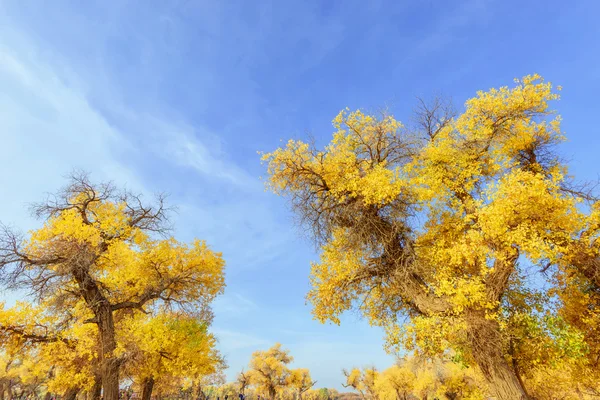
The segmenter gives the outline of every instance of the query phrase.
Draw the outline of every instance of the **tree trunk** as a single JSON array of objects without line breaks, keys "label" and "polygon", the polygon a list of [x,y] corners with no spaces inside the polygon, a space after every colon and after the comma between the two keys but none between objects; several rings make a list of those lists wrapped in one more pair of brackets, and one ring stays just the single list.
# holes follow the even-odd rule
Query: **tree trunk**
[{"label": "tree trunk", "polygon": [[52,393],[48,391],[47,391],[44,397],[44,400],[50,400],[52,396]]},{"label": "tree trunk", "polygon": [[119,366],[117,360],[111,357],[107,357],[103,363],[103,376],[102,380],[103,394],[103,400],[119,400]]},{"label": "tree trunk", "polygon": [[530,398],[521,384],[514,370],[504,357],[499,326],[497,322],[485,318],[484,311],[478,310],[470,312],[467,319],[468,329],[467,334],[473,356],[487,381],[492,392],[496,396],[497,400],[530,400]]},{"label": "tree trunk", "polygon": [[147,378],[143,380],[142,385],[142,395],[141,400],[150,400],[151,398],[153,387],[155,382],[153,378]]},{"label": "tree trunk", "polygon": [[100,341],[100,354],[102,377],[103,400],[119,400],[119,375],[120,361],[114,356],[114,351],[117,347],[115,335],[115,331],[113,315],[110,303],[99,294],[100,299],[99,304],[96,304],[95,311],[99,331]]},{"label": "tree trunk", "polygon": [[[102,375],[103,400],[119,400],[119,371],[120,363],[113,353],[116,348],[115,330],[112,307],[110,303],[103,293],[98,285],[89,273],[89,267],[85,267],[82,261],[82,266],[74,268],[72,272],[74,277],[77,282],[88,307],[94,312],[95,320],[98,327],[100,339],[100,360]],[[92,265],[95,260],[93,254],[89,254],[88,264]]]},{"label": "tree trunk", "polygon": [[6,390],[8,395],[8,398],[12,400],[12,399],[16,397],[15,393],[14,392],[12,380],[9,380],[6,386]]},{"label": "tree trunk", "polygon": [[102,377],[99,375],[95,375],[94,378],[94,384],[90,392],[88,392],[88,397],[87,395],[88,400],[100,400],[101,398],[102,384]]},{"label": "tree trunk", "polygon": [[205,400],[206,398],[206,397],[203,391],[202,385],[198,384],[197,389],[197,393],[196,391],[195,398],[198,400]]},{"label": "tree trunk", "polygon": [[64,394],[63,396],[64,400],[76,400],[77,395],[80,389],[76,387],[72,387],[74,388],[69,388]]}]

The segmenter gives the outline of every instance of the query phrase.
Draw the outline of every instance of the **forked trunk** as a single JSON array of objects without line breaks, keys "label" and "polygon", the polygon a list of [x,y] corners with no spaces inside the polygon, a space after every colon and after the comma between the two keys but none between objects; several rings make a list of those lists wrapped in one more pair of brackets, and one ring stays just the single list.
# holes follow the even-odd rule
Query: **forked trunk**
[{"label": "forked trunk", "polygon": [[143,380],[142,385],[142,395],[141,400],[150,400],[151,398],[153,387],[155,382],[153,378],[147,378]]},{"label": "forked trunk", "polygon": [[500,334],[500,328],[497,322],[486,319],[483,311],[476,310],[470,313],[467,320],[468,326],[468,338],[474,358],[481,370],[489,385],[490,389],[495,396],[497,400],[530,400],[516,373],[504,357]]},{"label": "forked trunk", "polygon": [[112,307],[109,301],[103,294],[100,288],[89,273],[89,266],[95,262],[95,256],[90,252],[87,262],[82,261],[80,266],[75,267],[72,272],[74,277],[87,304],[94,313],[96,323],[98,327],[100,339],[100,359],[102,378],[103,400],[119,400],[119,373],[120,363],[113,353],[116,348],[115,330]]}]

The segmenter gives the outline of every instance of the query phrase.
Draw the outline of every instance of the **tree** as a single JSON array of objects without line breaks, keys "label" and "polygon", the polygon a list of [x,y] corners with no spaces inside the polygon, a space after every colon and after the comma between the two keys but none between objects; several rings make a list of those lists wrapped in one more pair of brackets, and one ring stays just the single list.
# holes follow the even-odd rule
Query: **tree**
[{"label": "tree", "polygon": [[483,400],[485,396],[485,383],[483,377],[474,369],[461,364],[457,361],[452,361],[448,358],[427,359],[419,357],[406,357],[398,360],[396,364],[375,376],[375,392],[380,400],[406,400],[415,398],[424,399],[435,398],[453,400]]},{"label": "tree", "polygon": [[35,215],[44,219],[44,225],[27,236],[20,235],[4,226],[0,234],[0,269],[2,278],[7,287],[28,289],[35,300],[66,315],[75,310],[74,318],[94,324],[97,328],[104,400],[117,400],[119,393],[119,372],[123,359],[118,350],[115,323],[124,315],[162,307],[191,312],[195,309],[205,310],[210,302],[224,289],[223,262],[220,254],[212,252],[203,241],[197,240],[190,244],[179,243],[173,238],[158,238],[168,232],[167,210],[163,197],[159,196],[155,205],[144,205],[141,196],[118,190],[111,184],[92,184],[86,174],[78,173],[72,175],[66,188],[33,208]]},{"label": "tree", "polygon": [[239,388],[239,392],[244,395],[245,393],[246,388],[250,385],[250,375],[243,370],[237,375],[236,380],[236,382]]},{"label": "tree", "polygon": [[[548,329],[554,335],[560,338],[558,345],[548,346],[539,350],[552,355],[552,362],[550,366],[542,365],[541,371],[535,368],[528,378],[539,383],[536,387],[541,388],[549,381],[556,383],[560,382],[570,389],[600,397],[600,289],[588,280],[584,279],[566,270],[558,278],[559,284],[557,290],[563,306],[558,311],[558,316],[553,315],[549,320]],[[522,346],[525,349],[531,351],[531,347]],[[545,397],[535,393],[541,400]],[[553,379],[560,375],[560,379]]]},{"label": "tree", "polygon": [[406,362],[416,376],[414,383],[414,394],[423,399],[428,399],[434,396],[438,393],[440,384],[438,375],[435,367],[435,363],[430,360],[417,358],[416,357]]},{"label": "tree", "polygon": [[302,399],[303,394],[312,388],[316,383],[316,381],[312,381],[309,370],[304,368],[299,368],[291,370],[288,376],[286,383],[295,390],[298,399]]},{"label": "tree", "polygon": [[224,365],[221,365],[215,372],[209,375],[202,375],[196,376],[192,379],[193,397],[195,399],[199,399],[203,400],[206,399],[214,393],[212,392],[218,391],[218,388],[226,384],[226,377],[223,371]]},{"label": "tree", "polygon": [[268,395],[270,400],[274,400],[279,390],[285,387],[291,370],[286,366],[293,361],[293,357],[289,355],[289,350],[282,349],[280,343],[277,343],[266,351],[257,351],[253,353],[250,362],[249,374],[251,383],[257,386],[259,390],[264,392]]},{"label": "tree", "polygon": [[217,397],[224,400],[227,395],[228,399],[235,400],[237,399],[237,395],[236,386],[234,383],[224,383],[211,392],[211,397]]},{"label": "tree", "polygon": [[342,385],[345,387],[350,387],[357,391],[363,399],[378,399],[378,393],[376,389],[376,383],[379,373],[375,368],[366,368],[362,369],[354,368],[349,371],[344,369],[343,373],[346,378],[346,384]]},{"label": "tree", "polygon": [[[331,143],[322,150],[301,141],[290,140],[285,147],[262,156],[268,167],[270,189],[290,199],[294,211],[322,249],[319,263],[313,263],[311,277],[312,288],[308,295],[316,319],[338,323],[340,313],[355,307],[375,325],[385,326],[391,346],[419,343],[435,353],[450,347],[480,368],[497,399],[527,399],[528,395],[518,371],[510,360],[510,291],[524,293],[516,278],[524,268],[552,273],[555,279],[568,276],[598,288],[600,241],[600,202],[587,192],[576,187],[553,147],[565,139],[560,131],[560,116],[553,117],[548,103],[559,98],[551,85],[535,75],[521,79],[514,88],[493,89],[467,101],[465,111],[456,117],[441,105],[420,107],[418,130],[409,130],[390,115],[373,116],[357,111],[344,110],[332,121],[336,130]],[[402,327],[406,315],[411,323]]]},{"label": "tree", "polygon": [[316,391],[318,394],[318,399],[323,400],[337,400],[339,396],[339,394],[336,389],[330,388],[321,388]]},{"label": "tree", "polygon": [[[14,360],[19,363],[27,363],[36,365],[38,372],[47,375],[42,383],[48,392],[63,394],[67,392],[71,394],[81,391],[91,391],[98,381],[97,356],[98,350],[97,345],[98,341],[97,330],[93,327],[80,321],[67,321],[53,313],[43,304],[35,306],[27,302],[17,302],[13,307],[6,309],[4,305],[0,305],[0,344],[7,353],[15,355]],[[99,399],[99,394],[92,399]]]},{"label": "tree", "polygon": [[353,368],[350,370],[342,369],[343,374],[346,378],[346,383],[342,385],[346,388],[351,388],[357,391],[362,399],[366,399],[365,392],[365,388],[363,383],[362,374],[361,370],[357,368]]},{"label": "tree", "polygon": [[449,400],[483,400],[485,397],[484,382],[480,382],[484,379],[475,370],[452,362],[443,362],[437,377],[440,382],[440,386],[438,389],[438,393],[445,396]]},{"label": "tree", "polygon": [[0,399],[4,399],[7,393],[8,399],[21,398],[28,396],[38,396],[41,388],[47,378],[48,370],[45,365],[41,365],[37,363],[28,355],[24,353],[15,353],[5,350],[0,353]]},{"label": "tree", "polygon": [[367,368],[363,369],[363,373],[362,380],[368,398],[375,400],[378,400],[378,394],[375,387],[377,379],[378,379],[379,373],[376,368],[372,367],[373,368]]},{"label": "tree", "polygon": [[405,366],[395,365],[383,371],[377,378],[375,385],[378,396],[381,400],[408,400],[413,391],[416,378],[415,374],[410,369]]},{"label": "tree", "polygon": [[129,320],[121,329],[118,335],[122,337],[120,341],[125,349],[127,356],[124,365],[126,374],[137,382],[142,389],[142,400],[150,400],[155,384],[165,387],[178,388],[183,386],[185,380],[202,376],[209,376],[224,367],[224,361],[216,349],[216,338],[207,331],[207,323],[195,318],[180,314],[163,312],[153,316],[141,315],[137,318]]}]

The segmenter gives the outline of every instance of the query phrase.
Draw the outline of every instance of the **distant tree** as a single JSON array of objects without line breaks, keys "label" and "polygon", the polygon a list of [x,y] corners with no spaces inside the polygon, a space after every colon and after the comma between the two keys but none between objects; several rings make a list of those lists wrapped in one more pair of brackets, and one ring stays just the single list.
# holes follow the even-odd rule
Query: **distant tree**
[{"label": "distant tree", "polygon": [[275,400],[278,391],[286,386],[290,372],[288,364],[293,361],[293,357],[289,355],[289,350],[282,349],[280,343],[277,343],[267,351],[258,351],[254,352],[250,361],[249,375],[251,384],[256,385],[260,392],[261,391],[265,393],[269,396],[269,400]]},{"label": "distant tree", "polygon": [[353,368],[350,370],[343,369],[342,372],[346,379],[346,383],[342,385],[346,388],[351,388],[357,391],[362,399],[366,399],[365,392],[365,387],[363,382],[363,378],[361,370],[357,368]]},{"label": "distant tree", "polygon": [[378,371],[374,368],[366,368],[362,369],[354,368],[349,371],[344,369],[342,372],[346,378],[346,383],[342,386],[352,388],[358,392],[363,399],[377,399],[378,395],[375,386],[378,374]]},{"label": "distant tree", "polygon": [[217,371],[209,375],[201,375],[197,376],[192,380],[193,388],[193,399],[203,400],[207,399],[209,396],[213,397],[220,387],[226,384],[226,377],[224,373],[223,368],[219,368]]},{"label": "distant tree", "polygon": [[216,338],[207,331],[207,324],[195,318],[174,313],[160,313],[154,316],[141,315],[137,318],[129,321],[120,333],[123,338],[121,342],[128,355],[124,365],[126,375],[134,379],[141,388],[141,400],[150,400],[155,385],[173,390],[183,386],[186,379],[198,380],[198,377],[210,376],[220,370],[225,366],[224,360],[216,349]]},{"label": "distant tree", "polygon": [[304,368],[299,368],[291,370],[287,378],[286,384],[292,388],[295,392],[298,399],[302,399],[303,394],[314,386],[316,382],[312,380],[309,370]]},{"label": "distant tree", "polygon": [[236,380],[236,382],[238,386],[240,394],[245,394],[246,388],[251,384],[250,375],[243,370],[237,375]]},{"label": "distant tree", "polygon": [[413,393],[415,382],[417,378],[415,374],[408,367],[395,365],[383,371],[377,378],[375,385],[379,400],[408,400],[410,395]]}]

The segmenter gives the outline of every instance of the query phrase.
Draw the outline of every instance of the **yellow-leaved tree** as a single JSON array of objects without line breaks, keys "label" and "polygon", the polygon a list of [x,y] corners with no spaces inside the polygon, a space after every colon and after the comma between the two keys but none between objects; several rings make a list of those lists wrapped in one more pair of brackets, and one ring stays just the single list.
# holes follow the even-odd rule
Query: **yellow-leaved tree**
[{"label": "yellow-leaved tree", "polygon": [[287,380],[286,384],[291,387],[298,399],[302,399],[304,393],[311,389],[317,382],[312,380],[309,369],[303,368],[299,368],[297,369],[292,369],[289,374]]},{"label": "yellow-leaved tree", "polygon": [[378,394],[378,398],[381,400],[408,400],[414,391],[414,387],[417,377],[411,369],[404,365],[403,366],[395,365],[381,372],[378,376],[375,383],[375,388]]},{"label": "yellow-leaved tree", "polygon": [[140,389],[142,400],[150,400],[156,384],[163,388],[162,392],[167,392],[169,388],[181,388],[187,385],[193,387],[201,377],[208,376],[225,367],[224,360],[216,349],[216,338],[208,332],[206,323],[184,314],[163,312],[153,316],[140,315],[135,319],[131,319],[119,329],[120,341],[127,355],[124,365],[125,374],[134,380]]},{"label": "yellow-leaved tree", "polygon": [[[41,304],[35,306],[30,303],[20,301],[9,309],[0,304],[0,343],[5,352],[13,359],[12,366],[24,363],[34,364],[38,370],[37,376],[46,375],[38,387],[48,392],[60,394],[64,397],[70,399],[82,390],[93,392],[95,388],[99,398],[100,387],[99,382],[99,370],[97,364],[97,352],[98,338],[96,330],[90,325],[67,316],[60,319]],[[26,395],[36,395],[35,391]]]},{"label": "yellow-leaved tree", "polygon": [[250,362],[248,372],[251,384],[255,385],[260,393],[264,393],[271,400],[275,400],[279,391],[286,387],[290,374],[290,370],[287,365],[293,361],[293,357],[289,354],[289,350],[283,349],[280,343],[277,343],[269,349],[265,351],[257,351],[253,353]]},{"label": "yellow-leaved tree", "polygon": [[[268,167],[268,187],[276,193],[288,197],[296,214],[312,233],[322,249],[320,262],[312,264],[310,300],[316,319],[338,323],[340,313],[356,307],[373,324],[387,328],[389,346],[404,346],[433,354],[442,354],[450,347],[467,362],[479,366],[493,394],[500,400],[529,399],[522,375],[540,360],[520,360],[515,356],[513,335],[524,318],[534,325],[553,315],[552,307],[564,307],[567,301],[559,295],[569,290],[580,294],[581,302],[588,308],[583,319],[571,312],[561,318],[570,322],[557,337],[547,328],[536,329],[550,341],[566,336],[574,358],[582,358],[587,351],[577,352],[593,342],[592,333],[597,331],[597,309],[585,288],[598,290],[600,281],[600,203],[593,195],[575,186],[554,147],[565,139],[560,130],[560,118],[551,111],[548,103],[559,98],[551,85],[535,74],[516,81],[516,86],[488,90],[467,101],[464,113],[456,115],[440,102],[419,109],[419,127],[410,130],[388,114],[371,115],[358,111],[343,110],[333,121],[335,130],[332,141],[323,148],[292,139],[286,146],[262,156]],[[523,279],[524,272],[545,272],[557,293],[540,293],[540,288],[528,288]],[[526,335],[517,338],[522,348],[527,341]],[[591,368],[590,359],[583,362],[585,368]]]},{"label": "yellow-leaved tree", "polygon": [[250,379],[250,375],[243,370],[237,375],[236,379],[236,383],[238,388],[238,392],[244,395],[246,390],[251,383]]},{"label": "yellow-leaved tree", "polygon": [[362,399],[376,400],[378,397],[378,392],[376,388],[376,383],[379,376],[379,373],[376,368],[372,367],[370,368],[363,368],[362,370],[358,368],[353,368],[350,370],[342,370],[343,373],[346,378],[346,383],[342,386],[352,388],[358,392]]},{"label": "yellow-leaved tree", "polygon": [[377,375],[375,389],[380,400],[406,400],[414,398],[444,398],[450,400],[483,400],[485,396],[483,377],[475,370],[449,360],[437,359],[404,358],[399,360],[397,364]]},{"label": "yellow-leaved tree", "polygon": [[74,173],[65,189],[32,208],[35,214],[44,220],[43,226],[23,236],[4,226],[0,233],[0,276],[7,287],[26,289],[36,302],[43,305],[55,319],[70,324],[91,324],[95,326],[98,339],[98,356],[104,400],[117,400],[119,393],[119,372],[126,356],[118,342],[116,324],[136,313],[149,313],[163,308],[202,317],[212,300],[224,290],[224,262],[219,253],[215,253],[200,239],[187,245],[167,236],[169,229],[164,197],[158,197],[155,204],[147,205],[139,195],[117,190],[111,183],[93,184],[85,173]]}]

